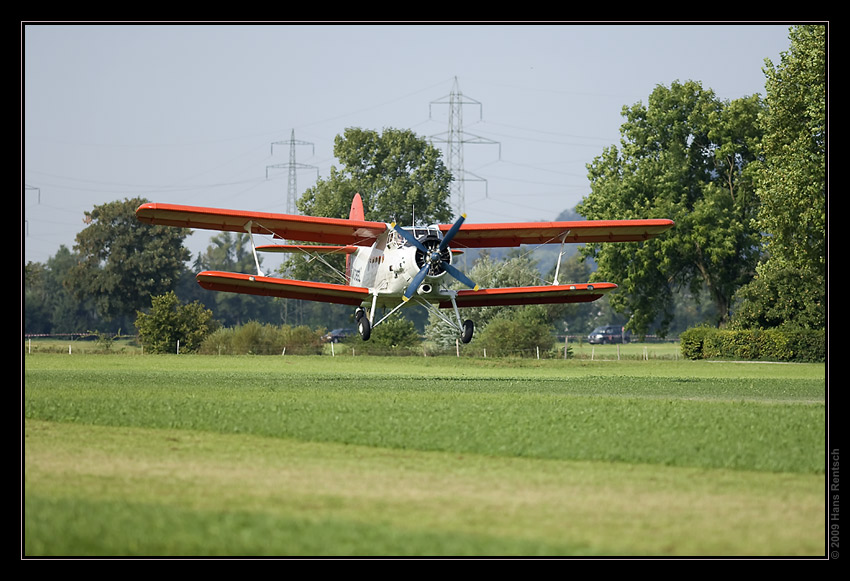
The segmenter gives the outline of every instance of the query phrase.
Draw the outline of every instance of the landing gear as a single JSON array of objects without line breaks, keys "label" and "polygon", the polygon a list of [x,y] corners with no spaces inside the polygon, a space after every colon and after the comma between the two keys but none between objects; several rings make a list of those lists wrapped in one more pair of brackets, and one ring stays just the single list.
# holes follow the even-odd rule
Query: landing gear
[{"label": "landing gear", "polygon": [[358,331],[363,341],[368,341],[370,337],[371,333],[371,326],[370,322],[368,318],[365,313],[358,317],[357,323],[358,327]]},{"label": "landing gear", "polygon": [[363,341],[369,340],[371,333],[371,325],[364,308],[358,307],[355,312],[355,318],[359,333]]},{"label": "landing gear", "polygon": [[473,335],[474,329],[474,325],[473,321],[469,320],[465,320],[462,326],[461,343],[468,344],[471,340]]}]

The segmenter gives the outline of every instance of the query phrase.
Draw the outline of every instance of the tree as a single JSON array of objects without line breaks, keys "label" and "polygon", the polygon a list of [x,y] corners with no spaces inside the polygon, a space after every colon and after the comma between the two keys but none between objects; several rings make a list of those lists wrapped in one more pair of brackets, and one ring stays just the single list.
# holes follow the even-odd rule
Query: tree
[{"label": "tree", "polygon": [[65,283],[77,300],[92,299],[99,315],[106,319],[130,316],[135,311],[144,307],[149,297],[162,294],[174,289],[190,255],[189,251],[182,245],[189,230],[145,224],[136,219],[135,211],[145,200],[138,198],[96,206],[85,215],[90,224],[77,235],[75,249],[79,256],[78,262],[69,270]]},{"label": "tree", "polygon": [[576,207],[588,219],[669,218],[676,222],[674,229],[655,239],[638,243],[587,245],[584,252],[597,260],[598,268],[594,280],[611,280],[621,286],[610,298],[612,306],[619,312],[627,313],[629,329],[644,335],[655,324],[663,335],[672,321],[675,291],[686,288],[695,297],[704,286],[716,307],[720,326],[727,321],[735,291],[751,279],[759,256],[758,237],[752,225],[759,203],[754,191],[751,163],[758,158],[760,135],[756,118],[763,107],[758,95],[727,102],[718,100],[712,91],[703,89],[700,84],[692,81],[656,87],[646,106],[639,103],[623,110],[621,147],[610,146],[588,166],[592,192]]},{"label": "tree", "polygon": [[79,300],[74,298],[63,285],[64,279],[77,262],[77,257],[63,244],[54,256],[48,259],[46,265],[38,263],[28,263],[25,272],[25,328],[28,333],[67,333],[96,330],[101,322],[95,314],[92,299]]},{"label": "tree", "polygon": [[795,327],[823,329],[826,322],[826,95],[825,82],[826,43],[824,26],[809,25],[791,28],[791,46],[778,67],[766,60],[766,108],[761,118],[765,133],[763,141],[763,161],[757,167],[757,193],[761,201],[758,224],[764,234],[765,260],[758,266],[756,279],[739,293],[742,303],[736,316],[736,324],[743,327]]},{"label": "tree", "polygon": [[412,225],[415,216],[420,223],[451,221],[450,192],[451,174],[441,160],[441,151],[409,130],[385,129],[383,133],[355,128],[347,128],[342,136],[335,137],[334,154],[342,164],[341,168],[332,167],[329,180],[319,180],[315,186],[307,190],[298,201],[298,209],[305,214],[326,217],[347,218],[354,194],[361,193],[366,220],[387,221],[393,219],[402,224]]},{"label": "tree", "polygon": [[218,325],[212,318],[212,312],[206,309],[199,302],[182,305],[173,290],[163,295],[151,297],[151,309],[149,314],[139,311],[135,323],[142,344],[153,353],[176,353],[179,344],[180,352],[192,352],[198,350],[206,336],[215,331]]}]

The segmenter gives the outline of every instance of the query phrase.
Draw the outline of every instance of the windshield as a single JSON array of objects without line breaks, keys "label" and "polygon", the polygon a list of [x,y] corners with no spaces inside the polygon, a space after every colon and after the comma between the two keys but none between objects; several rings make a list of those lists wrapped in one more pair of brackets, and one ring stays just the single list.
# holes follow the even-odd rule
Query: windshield
[{"label": "windshield", "polygon": [[[413,228],[404,228],[404,230],[412,233],[419,241],[428,236],[438,239],[442,239],[442,234],[438,228],[418,227]],[[401,247],[410,245],[401,235],[394,231],[391,231],[387,242],[388,246],[392,246]]]}]

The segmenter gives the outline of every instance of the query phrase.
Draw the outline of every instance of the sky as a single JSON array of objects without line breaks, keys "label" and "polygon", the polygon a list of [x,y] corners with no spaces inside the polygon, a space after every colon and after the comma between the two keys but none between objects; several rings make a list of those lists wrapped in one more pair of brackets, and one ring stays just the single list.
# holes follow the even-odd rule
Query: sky
[{"label": "sky", "polygon": [[[333,155],[333,139],[351,126],[382,132],[385,128],[408,129],[442,147],[449,126],[449,95],[458,90],[464,99],[461,128],[467,143],[463,148],[465,212],[470,223],[552,220],[590,193],[586,165],[619,140],[623,106],[645,103],[655,86],[694,80],[726,101],[763,92],[765,58],[777,65],[789,47],[787,23],[708,25],[674,24],[343,24],[280,24],[27,24],[22,27],[22,261],[45,262],[63,246],[73,248],[75,237],[84,227],[84,213],[99,204],[139,197],[155,202],[284,213],[287,207],[290,142],[294,133],[299,195],[340,165]],[[195,258],[216,232],[197,231],[185,241]]]}]

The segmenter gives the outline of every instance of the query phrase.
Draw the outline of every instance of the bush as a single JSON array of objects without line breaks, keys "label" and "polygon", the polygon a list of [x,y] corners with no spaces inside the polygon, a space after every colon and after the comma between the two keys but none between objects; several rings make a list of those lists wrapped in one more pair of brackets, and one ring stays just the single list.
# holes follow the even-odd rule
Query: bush
[{"label": "bush", "polygon": [[704,353],[704,344],[707,337],[717,330],[706,326],[700,326],[689,329],[681,333],[680,338],[681,349],[684,357],[695,360],[705,358]]},{"label": "bush", "polygon": [[152,306],[149,314],[138,312],[135,324],[142,344],[152,353],[176,353],[179,344],[180,352],[193,352],[198,350],[206,336],[216,328],[217,324],[212,317],[212,312],[196,301],[186,305],[182,304],[173,291],[163,295],[152,297]]},{"label": "bush", "polygon": [[500,315],[490,321],[480,334],[477,346],[486,349],[488,356],[498,357],[536,353],[538,348],[548,353],[553,344],[552,331],[552,326],[540,316],[537,311],[529,310],[520,310],[514,313]]},{"label": "bush", "polygon": [[302,355],[322,353],[321,331],[314,331],[305,326],[294,327],[286,326],[276,326],[253,321],[238,327],[220,329],[206,338],[200,348],[202,354],[265,355],[297,354]]},{"label": "bush", "polygon": [[343,341],[347,346],[355,348],[356,353],[378,355],[405,355],[418,354],[422,342],[413,322],[402,317],[396,317],[383,322],[372,330],[371,336],[368,341],[363,341],[358,334]]},{"label": "bush", "polygon": [[824,362],[826,357],[826,351],[827,345],[826,334],[824,331],[808,330],[800,330],[787,333],[789,341],[789,348],[792,353],[792,360],[800,362]]},{"label": "bush", "polygon": [[719,359],[818,362],[825,361],[826,346],[825,332],[807,330],[793,331],[773,329],[767,330],[723,330],[707,327],[696,327],[682,333],[680,340],[683,355],[690,359]]}]

